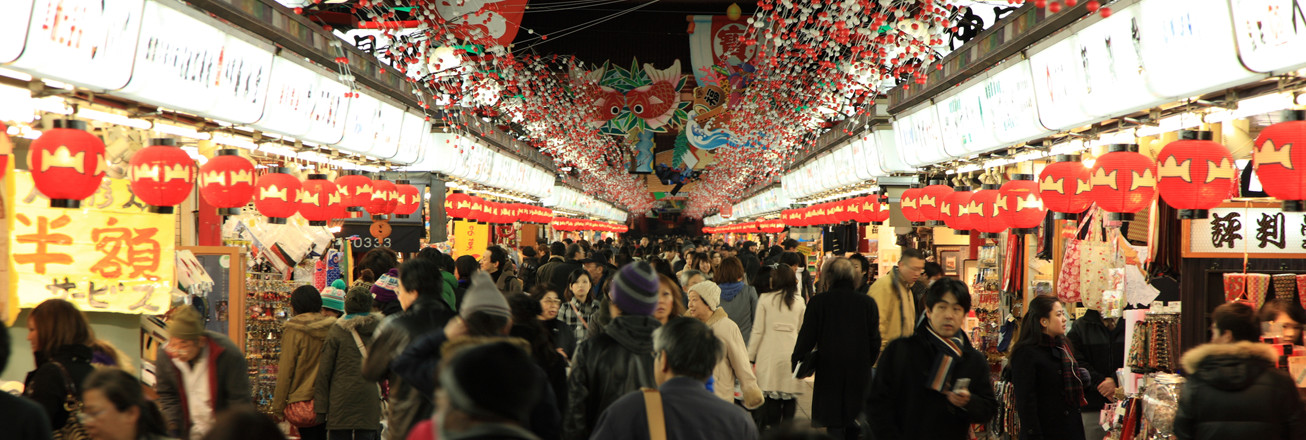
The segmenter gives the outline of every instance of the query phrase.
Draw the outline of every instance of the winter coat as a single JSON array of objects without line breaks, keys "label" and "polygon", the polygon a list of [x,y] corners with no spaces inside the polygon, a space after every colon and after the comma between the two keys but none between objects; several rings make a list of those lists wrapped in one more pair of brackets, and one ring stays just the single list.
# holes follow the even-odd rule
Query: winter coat
[{"label": "winter coat", "polygon": [[91,363],[93,351],[89,346],[77,344],[62,345],[52,353],[34,352],[37,368],[27,374],[25,381],[25,396],[31,399],[42,407],[48,415],[51,429],[57,430],[65,426],[69,414],[64,408],[68,393],[67,388],[68,383],[56,362],[62,365],[67,372],[76,398],[81,399],[81,385],[85,379],[94,369]]},{"label": "winter coat", "polygon": [[284,324],[276,385],[274,389],[272,407],[274,414],[281,414],[288,404],[304,401],[314,400],[315,382],[325,339],[336,318],[323,315],[319,313],[302,313],[294,316]]},{"label": "winter coat", "polygon": [[753,286],[740,283],[723,283],[719,285],[722,289],[720,308],[724,309],[731,320],[737,325],[743,336],[743,340],[746,345],[752,333],[753,323],[758,301],[758,294]]},{"label": "winter coat", "polygon": [[738,253],[737,257],[740,261],[745,271],[746,278],[746,282],[750,284],[754,282],[757,274],[761,266],[761,262],[756,253],[742,250]]},{"label": "winter coat", "polygon": [[[681,440],[756,440],[759,436],[756,426],[749,414],[731,403],[723,402],[706,389],[703,381],[677,375],[658,387],[662,401],[666,438]],[[642,440],[651,438],[643,393],[633,391],[612,404],[598,419],[593,438],[598,439],[619,439]]]},{"label": "winter coat", "polygon": [[1063,374],[1063,364],[1053,347],[1033,344],[1016,346],[1011,355],[1009,365],[1016,410],[1021,428],[1021,440],[1079,440],[1085,437],[1079,405],[1072,405],[1067,402],[1066,393],[1068,392]]},{"label": "winter coat", "polygon": [[871,370],[880,352],[881,340],[878,309],[872,297],[855,293],[851,284],[838,283],[828,292],[814,295],[807,305],[791,361],[795,364],[813,350],[818,351],[811,415],[818,426],[841,428],[854,421],[862,411],[871,376]]},{"label": "winter coat", "polygon": [[[569,359],[574,352],[577,342],[572,328],[564,323],[558,318],[542,321],[540,322],[548,332],[548,336],[550,341],[555,348],[561,348]],[[562,307],[570,307],[566,305]]]},{"label": "winter coat", "polygon": [[987,357],[963,341],[961,358],[955,360],[944,389],[951,391],[958,378],[970,378],[970,402],[963,408],[954,406],[944,394],[928,387],[931,380],[930,374],[942,353],[927,320],[921,323],[912,336],[892,341],[881,355],[867,407],[870,424],[877,439],[968,440],[971,424],[988,422],[996,413],[997,403],[991,382]]},{"label": "winter coat", "polygon": [[661,324],[651,316],[616,316],[604,327],[603,331],[580,343],[573,356],[572,370],[568,379],[569,404],[563,419],[564,438],[575,440],[588,439],[598,417],[608,406],[625,394],[643,387],[654,387],[653,348],[652,332]]},{"label": "winter coat", "polygon": [[[247,362],[244,354],[227,336],[211,331],[205,331],[204,335],[207,340],[205,359],[208,371],[210,392],[210,404],[215,415],[229,407],[253,404]],[[161,345],[156,354],[156,389],[161,410],[168,422],[170,437],[188,438],[192,424],[190,418],[188,402],[190,391],[185,388],[185,382],[180,371],[173,363],[172,358]]]},{"label": "winter coat", "polygon": [[[587,303],[583,303],[574,297],[560,305],[558,320],[571,329],[573,342],[578,345],[582,341],[586,340],[592,333],[597,333],[599,309],[602,303],[600,299],[594,297]],[[574,355],[574,348],[568,352],[569,356]]]},{"label": "winter coat", "polygon": [[501,270],[496,274],[492,274],[496,282],[496,286],[501,293],[509,296],[523,293],[523,284],[521,280],[516,277],[516,270],[511,262],[504,262]]},{"label": "winter coat", "polygon": [[747,408],[754,409],[764,403],[764,397],[749,361],[747,345],[743,340],[738,327],[730,320],[722,308],[718,308],[706,322],[718,339],[722,342],[724,354],[717,362],[713,372],[715,380],[715,394],[727,402],[733,402],[736,379],[738,380],[743,396],[744,403]]},{"label": "winter coat", "polygon": [[7,437],[19,440],[43,440],[52,438],[51,423],[42,407],[29,399],[5,393],[0,393],[0,426],[3,426]]},{"label": "winter coat", "polygon": [[459,300],[461,296],[458,292],[458,281],[455,275],[451,272],[445,271],[441,271],[442,277],[444,284],[442,291],[442,297],[445,303],[451,310],[457,312],[459,305]]},{"label": "winter coat", "polygon": [[806,305],[803,299],[796,295],[792,307],[785,305],[783,291],[764,293],[759,300],[751,336],[748,343],[749,359],[756,364],[756,374],[760,388],[767,392],[781,392],[791,394],[801,394],[805,387],[793,376],[790,358],[796,344],[798,331],[802,326]]},{"label": "winter coat", "polygon": [[881,352],[893,340],[903,337],[912,336],[916,323],[916,313],[915,298],[909,289],[903,287],[899,281],[898,268],[895,267],[889,275],[880,278],[870,286],[868,293],[878,306],[879,320],[879,331],[882,338],[880,349]]},{"label": "winter coat", "polygon": [[1088,370],[1091,382],[1085,384],[1084,395],[1088,404],[1081,408],[1081,412],[1099,412],[1110,399],[1098,393],[1097,386],[1108,378],[1116,380],[1116,371],[1124,366],[1125,334],[1125,325],[1117,325],[1114,330],[1107,328],[1099,311],[1090,309],[1075,322],[1067,336],[1072,347],[1078,365]]},{"label": "winter coat", "polygon": [[1187,374],[1187,381],[1180,396],[1179,407],[1175,416],[1174,433],[1179,440],[1237,439],[1294,440],[1306,439],[1306,416],[1294,380],[1275,368],[1276,356],[1271,346],[1255,342],[1243,341],[1230,344],[1203,344],[1184,354],[1181,362]]},{"label": "winter coat", "polygon": [[537,281],[537,273],[540,266],[539,258],[534,257],[523,258],[521,265],[520,276],[524,287],[533,288]]},{"label": "winter coat", "polygon": [[408,379],[392,373],[390,365],[416,337],[441,330],[454,315],[441,300],[433,296],[419,296],[407,311],[385,318],[375,332],[373,343],[365,360],[361,372],[365,379],[375,382],[390,379],[388,414],[384,415],[388,423],[387,440],[404,440],[408,430],[419,420],[429,417],[435,407],[430,393],[423,394],[409,384]]},{"label": "winter coat", "polygon": [[315,412],[324,414],[328,430],[379,430],[381,417],[381,397],[378,384],[361,377],[361,372],[364,358],[352,334],[356,332],[369,350],[376,345],[369,343],[384,317],[380,312],[338,320],[330,328],[322,350],[315,388]]},{"label": "winter coat", "polygon": [[537,284],[547,282],[555,291],[560,292],[564,291],[568,286],[568,281],[571,273],[583,267],[577,260],[569,260],[551,259],[549,262],[541,266],[537,274]]}]

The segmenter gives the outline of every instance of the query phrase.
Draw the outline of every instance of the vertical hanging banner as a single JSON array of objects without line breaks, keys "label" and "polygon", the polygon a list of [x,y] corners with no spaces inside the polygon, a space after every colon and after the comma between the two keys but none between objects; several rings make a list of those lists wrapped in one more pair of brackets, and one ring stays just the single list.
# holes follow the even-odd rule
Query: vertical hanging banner
[{"label": "vertical hanging banner", "polygon": [[8,240],[9,255],[15,269],[19,307],[33,307],[46,299],[61,298],[72,302],[84,311],[142,314],[158,314],[167,310],[174,279],[176,216],[153,214],[130,192],[128,179],[107,179],[92,197],[83,201],[83,209],[50,208],[48,200],[36,190],[30,172],[17,172],[12,175],[17,190],[5,193],[18,197]]},{"label": "vertical hanging banner", "polygon": [[454,259],[464,255],[469,255],[479,259],[489,244],[489,225],[466,221],[454,221],[454,228],[455,238],[453,238],[454,252]]},{"label": "vertical hanging banner", "polygon": [[744,68],[745,63],[750,70],[758,54],[758,45],[746,45],[743,40],[748,30],[748,20],[752,16],[741,16],[733,20],[727,15],[693,15],[691,19],[690,46],[691,62],[695,78],[699,86],[707,86],[705,80],[714,66],[733,68]]},{"label": "vertical hanging banner", "polygon": [[6,63],[15,60],[22,52],[25,44],[33,6],[33,0],[11,0],[7,6],[7,13],[0,15],[0,63]]}]

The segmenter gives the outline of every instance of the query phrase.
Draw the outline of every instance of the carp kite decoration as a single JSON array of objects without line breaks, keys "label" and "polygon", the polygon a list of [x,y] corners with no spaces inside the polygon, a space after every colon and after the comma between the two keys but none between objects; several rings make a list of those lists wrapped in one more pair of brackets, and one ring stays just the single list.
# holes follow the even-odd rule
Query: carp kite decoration
[{"label": "carp kite decoration", "polygon": [[590,126],[597,128],[604,134],[620,136],[637,136],[641,132],[664,133],[671,127],[680,126],[686,120],[689,103],[680,101],[680,91],[688,79],[682,72],[679,59],[666,69],[659,70],[646,63],[641,70],[636,59],[629,70],[606,63],[597,70],[585,73],[586,78],[597,79],[600,89],[599,97],[594,101],[592,114],[588,122]]}]

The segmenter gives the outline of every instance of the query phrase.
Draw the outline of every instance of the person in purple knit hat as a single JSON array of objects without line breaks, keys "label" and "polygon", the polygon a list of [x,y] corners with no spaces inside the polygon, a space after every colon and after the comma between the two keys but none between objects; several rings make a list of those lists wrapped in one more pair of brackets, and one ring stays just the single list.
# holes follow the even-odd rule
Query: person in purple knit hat
[{"label": "person in purple knit hat", "polygon": [[382,313],[386,316],[390,316],[403,310],[397,298],[396,290],[399,286],[399,273],[398,269],[391,269],[378,278],[369,291],[374,295],[373,307]]}]

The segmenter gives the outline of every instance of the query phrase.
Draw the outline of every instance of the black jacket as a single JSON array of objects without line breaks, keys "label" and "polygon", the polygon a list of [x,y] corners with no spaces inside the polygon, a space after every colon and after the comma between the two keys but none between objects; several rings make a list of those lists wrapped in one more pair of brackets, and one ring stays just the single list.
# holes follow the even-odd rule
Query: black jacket
[{"label": "black jacket", "polygon": [[29,399],[0,392],[0,426],[4,427],[7,438],[18,440],[46,440],[52,437],[51,425],[44,410],[34,402]]},{"label": "black jacket", "polygon": [[913,336],[892,341],[881,355],[867,410],[868,418],[877,440],[915,439],[964,440],[968,438],[970,424],[986,422],[996,414],[997,403],[990,379],[989,366],[986,357],[968,344],[963,345],[962,357],[958,360],[945,389],[951,390],[957,379],[969,378],[970,401],[963,409],[952,405],[942,393],[928,388],[929,376],[941,348],[929,339],[934,337],[927,320],[918,325]]},{"label": "black jacket", "polygon": [[808,304],[791,359],[796,364],[815,348],[818,352],[811,416],[813,420],[823,426],[841,428],[854,421],[862,411],[871,376],[871,368],[876,362],[881,344],[878,309],[874,300],[869,296],[855,293],[851,285],[837,285],[827,292],[813,296]]},{"label": "black jacket", "polygon": [[523,283],[524,289],[528,290],[537,284],[537,273],[541,265],[538,258],[534,257],[529,257],[527,258],[523,258],[520,267],[519,277]]},{"label": "black jacket", "polygon": [[1183,355],[1182,364],[1187,373],[1187,381],[1181,394],[1173,431],[1179,440],[1208,439],[1248,439],[1269,440],[1290,439],[1295,440],[1306,439],[1306,415],[1293,380],[1273,366],[1277,357],[1271,347],[1264,344],[1244,341],[1231,344],[1207,344],[1196,347]]},{"label": "black jacket", "polygon": [[[672,378],[661,385],[658,390],[663,403],[664,423],[668,439],[687,440],[753,440],[758,438],[758,432],[753,420],[745,410],[722,399],[706,389],[704,381],[680,376]],[[613,403],[598,419],[593,438],[600,439],[620,439],[641,440],[650,438],[650,434],[643,392],[632,392]]]},{"label": "black jacket", "polygon": [[1010,378],[1013,385],[1016,410],[1020,423],[1022,440],[1079,440],[1085,437],[1079,405],[1069,405],[1065,396],[1067,391],[1063,374],[1062,361],[1058,358],[1054,348],[1035,344],[1018,346],[1012,353],[1010,359]]},{"label": "black jacket", "polygon": [[751,285],[755,280],[758,272],[761,266],[761,262],[756,253],[748,251],[740,251],[737,256],[742,264],[745,271],[747,283]]},{"label": "black jacket", "polygon": [[[84,345],[71,344],[62,346],[52,353],[39,352],[35,353],[37,368],[28,374],[25,381],[25,395],[40,405],[48,416],[51,428],[57,430],[65,426],[69,413],[63,408],[68,395],[67,386],[72,385],[74,397],[81,399],[81,383],[94,370],[91,364],[92,348]],[[67,372],[72,384],[68,384],[55,361],[61,364]]]},{"label": "black jacket", "polygon": [[537,284],[541,283],[548,282],[550,286],[558,292],[564,292],[568,285],[568,280],[571,273],[578,269],[582,268],[581,264],[575,260],[568,260],[564,261],[556,260],[552,260],[540,267],[536,276],[537,280]]},{"label": "black jacket", "polygon": [[422,335],[441,331],[450,318],[454,315],[440,299],[433,295],[418,297],[408,310],[386,318],[377,329],[361,371],[363,377],[370,381],[377,382],[390,379],[390,388],[388,413],[385,417],[388,423],[388,440],[401,440],[405,438],[409,430],[420,420],[430,416],[434,408],[433,395],[419,391],[410,384],[406,378],[392,372],[390,365],[414,339]]},{"label": "black jacket", "polygon": [[1124,366],[1125,334],[1125,325],[1117,325],[1114,330],[1107,328],[1099,311],[1090,309],[1080,319],[1076,320],[1067,337],[1073,349],[1076,360],[1080,366],[1088,370],[1091,380],[1085,385],[1084,393],[1087,404],[1080,410],[1084,412],[1096,412],[1101,410],[1110,399],[1098,393],[1097,386],[1109,377],[1117,381],[1115,372]]},{"label": "black jacket", "polygon": [[640,387],[655,387],[652,351],[653,347],[652,333],[661,324],[650,316],[618,316],[605,326],[602,333],[595,335],[580,343],[573,356],[572,370],[568,379],[569,404],[564,416],[564,438],[576,440],[588,439],[601,413],[620,397]]}]

